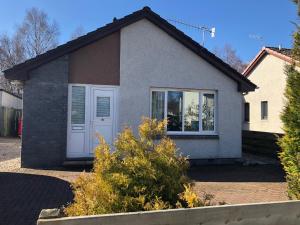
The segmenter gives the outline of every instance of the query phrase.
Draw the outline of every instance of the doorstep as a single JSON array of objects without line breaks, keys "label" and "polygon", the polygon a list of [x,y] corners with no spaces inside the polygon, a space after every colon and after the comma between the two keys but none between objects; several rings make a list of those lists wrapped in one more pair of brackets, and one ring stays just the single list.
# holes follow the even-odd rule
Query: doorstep
[{"label": "doorstep", "polygon": [[83,166],[92,166],[93,164],[93,162],[94,158],[92,157],[86,157],[84,158],[69,158],[64,161],[63,164],[64,167]]}]

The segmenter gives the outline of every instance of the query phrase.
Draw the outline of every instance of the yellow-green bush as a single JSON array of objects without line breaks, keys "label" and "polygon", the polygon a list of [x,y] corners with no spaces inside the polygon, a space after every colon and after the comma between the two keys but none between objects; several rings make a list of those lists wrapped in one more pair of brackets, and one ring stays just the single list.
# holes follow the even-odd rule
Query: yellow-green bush
[{"label": "yellow-green bush", "polygon": [[72,184],[74,195],[74,202],[65,208],[65,213],[70,216],[88,215],[110,213],[165,209],[183,207],[195,207],[210,204],[210,199],[200,200],[192,190],[186,174],[188,166],[188,161],[177,153],[177,149],[175,143],[165,136],[165,122],[161,122],[154,120],[144,118],[139,128],[139,136],[135,137],[131,129],[127,128],[119,134],[114,144],[113,151],[104,139],[100,137],[100,143],[95,150],[95,159],[93,169],[91,173],[84,173]]}]

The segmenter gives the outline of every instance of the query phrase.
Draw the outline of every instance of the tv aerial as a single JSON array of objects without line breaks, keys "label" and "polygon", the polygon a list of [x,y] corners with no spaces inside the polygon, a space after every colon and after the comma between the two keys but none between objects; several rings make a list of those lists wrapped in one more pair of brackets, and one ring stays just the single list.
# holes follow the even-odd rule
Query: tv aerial
[{"label": "tv aerial", "polygon": [[205,33],[209,33],[211,38],[214,38],[216,33],[216,29],[215,27],[209,28],[205,26],[196,25],[187,23],[179,20],[171,19],[167,19],[168,21],[178,24],[195,29],[201,32],[202,32],[202,46],[204,46],[205,42]]},{"label": "tv aerial", "polygon": [[249,38],[257,41],[262,45],[260,46],[264,46],[264,40],[263,36],[262,36],[258,34],[249,34]]}]

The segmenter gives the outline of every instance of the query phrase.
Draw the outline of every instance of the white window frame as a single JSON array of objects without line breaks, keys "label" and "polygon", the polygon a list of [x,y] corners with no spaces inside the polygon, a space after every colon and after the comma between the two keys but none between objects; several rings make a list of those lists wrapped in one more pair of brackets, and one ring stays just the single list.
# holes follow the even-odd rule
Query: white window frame
[{"label": "white window frame", "polygon": [[[217,91],[213,90],[207,90],[203,89],[199,90],[195,89],[190,89],[170,88],[151,88],[150,91],[150,116],[152,119],[152,92],[155,91],[164,92],[165,97],[164,102],[164,119],[167,120],[167,113],[168,95],[168,91],[172,91],[187,92],[198,92],[199,94],[199,131],[167,131],[168,136],[169,135],[216,135],[218,134],[217,129],[217,117],[218,119],[217,110],[218,106],[217,97]],[[214,130],[210,131],[203,131],[202,128],[202,102],[203,94],[213,94],[214,96]],[[184,130],[184,118],[182,121],[182,127]],[[184,116],[185,112],[184,106],[183,108],[183,115],[181,116]],[[183,100],[182,104],[184,105],[184,97]]]}]

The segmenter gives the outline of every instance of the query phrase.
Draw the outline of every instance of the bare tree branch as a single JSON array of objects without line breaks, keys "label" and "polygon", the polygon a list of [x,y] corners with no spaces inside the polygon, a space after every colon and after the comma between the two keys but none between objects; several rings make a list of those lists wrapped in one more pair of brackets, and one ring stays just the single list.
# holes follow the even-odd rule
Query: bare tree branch
[{"label": "bare tree branch", "polygon": [[25,18],[22,24],[18,28],[17,33],[22,37],[26,51],[27,58],[31,58],[43,53],[57,46],[58,42],[59,29],[57,24],[55,21],[50,23],[48,16],[45,12],[36,8],[32,8],[27,11]]},{"label": "bare tree branch", "polygon": [[12,92],[19,95],[22,87],[8,80],[6,80],[1,72],[2,71],[22,62],[29,58],[31,58],[43,53],[57,46],[58,42],[58,38],[59,32],[57,23],[55,22],[50,23],[48,17],[46,13],[36,8],[32,8],[26,12],[26,15],[22,24],[17,27],[15,34],[11,37],[5,34],[0,35],[0,83],[1,87],[8,91]]},{"label": "bare tree branch", "polygon": [[246,62],[245,64],[238,56],[237,57],[236,50],[232,48],[229,44],[226,44],[223,48],[219,49],[220,48],[215,48],[214,53],[216,55],[220,58],[225,62],[235,69],[239,72],[241,73],[247,66]]},{"label": "bare tree branch", "polygon": [[85,33],[85,29],[81,26],[80,26],[76,28],[71,35],[71,38],[69,39],[73,40],[79,38],[79,37],[84,35]]}]

